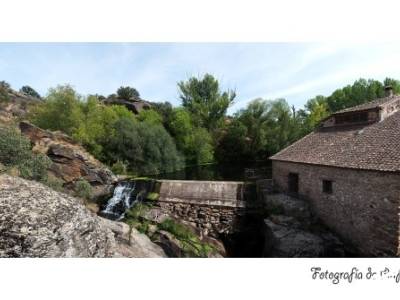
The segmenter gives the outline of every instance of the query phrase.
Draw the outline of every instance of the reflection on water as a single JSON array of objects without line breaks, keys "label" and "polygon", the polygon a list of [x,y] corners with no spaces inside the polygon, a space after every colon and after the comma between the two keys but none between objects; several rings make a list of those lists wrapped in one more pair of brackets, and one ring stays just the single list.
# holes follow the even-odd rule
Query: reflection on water
[{"label": "reflection on water", "polygon": [[171,173],[160,174],[152,177],[159,179],[186,180],[234,181],[254,180],[264,178],[271,178],[271,161],[263,161],[261,162],[255,162],[243,164],[235,164],[225,165],[213,164],[198,166],[188,167],[182,170]]}]

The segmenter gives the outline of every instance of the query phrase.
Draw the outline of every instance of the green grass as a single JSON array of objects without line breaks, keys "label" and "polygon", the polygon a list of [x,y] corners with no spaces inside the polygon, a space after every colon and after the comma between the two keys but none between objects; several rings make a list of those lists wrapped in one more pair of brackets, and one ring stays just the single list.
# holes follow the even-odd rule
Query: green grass
[{"label": "green grass", "polygon": [[[170,233],[179,241],[185,257],[207,257],[211,252],[216,251],[214,247],[201,241],[199,237],[189,227],[170,218],[168,218],[158,225],[142,217],[152,206],[152,203],[138,203],[126,212],[124,222],[128,224],[132,228],[136,228],[138,231],[147,235],[153,240],[158,233],[150,232],[150,225],[157,225],[157,231],[163,230]],[[150,193],[152,198],[158,197],[158,193]]]},{"label": "green grass", "polygon": [[201,241],[198,236],[194,233],[186,226],[177,222],[172,219],[165,219],[162,223],[158,224],[158,228],[165,231],[169,232],[177,238],[180,242],[182,246],[182,249],[187,257],[207,257],[211,252],[215,250],[212,246],[208,244]]}]

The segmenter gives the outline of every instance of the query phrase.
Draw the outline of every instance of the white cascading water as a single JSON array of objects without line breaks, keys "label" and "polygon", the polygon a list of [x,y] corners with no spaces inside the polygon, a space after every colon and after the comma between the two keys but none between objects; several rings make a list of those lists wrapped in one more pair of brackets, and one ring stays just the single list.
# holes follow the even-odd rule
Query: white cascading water
[{"label": "white cascading water", "polygon": [[123,218],[124,214],[123,212],[121,214],[121,202],[123,207],[123,211],[124,211],[132,206],[131,199],[131,195],[134,190],[136,186],[135,182],[121,182],[115,188],[113,193],[113,197],[108,200],[106,207],[102,212],[103,214],[108,215],[115,216],[119,219]]}]

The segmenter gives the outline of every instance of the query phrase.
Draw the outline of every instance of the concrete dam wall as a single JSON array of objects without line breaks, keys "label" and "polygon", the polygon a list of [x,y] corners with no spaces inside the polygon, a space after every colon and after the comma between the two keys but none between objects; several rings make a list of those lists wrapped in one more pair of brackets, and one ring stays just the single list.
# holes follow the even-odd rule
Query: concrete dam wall
[{"label": "concrete dam wall", "polygon": [[222,233],[232,233],[244,227],[240,225],[244,217],[258,209],[255,185],[243,182],[219,181],[191,181],[169,180],[159,180],[158,194],[159,192],[158,206],[165,212],[179,219],[190,223],[199,229],[204,233],[216,236]]},{"label": "concrete dam wall", "polygon": [[160,180],[159,201],[185,203],[190,203],[200,205],[222,206],[235,207],[245,207],[245,200],[246,186],[244,182],[202,181],[191,181],[169,180]]}]

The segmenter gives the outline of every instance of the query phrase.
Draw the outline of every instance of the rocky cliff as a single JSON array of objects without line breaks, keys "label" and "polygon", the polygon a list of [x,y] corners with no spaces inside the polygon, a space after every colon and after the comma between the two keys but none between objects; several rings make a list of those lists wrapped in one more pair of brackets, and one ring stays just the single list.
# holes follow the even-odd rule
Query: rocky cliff
[{"label": "rocky cliff", "polygon": [[42,100],[38,98],[32,97],[25,94],[14,91],[10,89],[6,91],[7,95],[7,101],[0,101],[0,124],[11,124],[18,120],[24,119],[29,111],[30,107],[34,106],[42,102]]},{"label": "rocky cliff", "polygon": [[0,257],[164,257],[165,253],[160,247],[153,243],[144,235],[139,233],[134,229],[130,229],[128,225],[103,219],[90,212],[78,199],[55,191],[39,183],[5,175],[0,175]]},{"label": "rocky cliff", "polygon": [[113,184],[117,179],[115,175],[105,166],[86,151],[83,147],[76,143],[68,136],[60,132],[53,132],[42,129],[24,121],[20,123],[20,129],[22,134],[29,138],[33,145],[33,151],[45,154],[51,159],[53,163],[49,171],[56,177],[60,179],[64,182],[64,188],[73,189],[76,182],[82,178],[89,182],[93,189],[93,196],[96,197],[108,194]]}]

